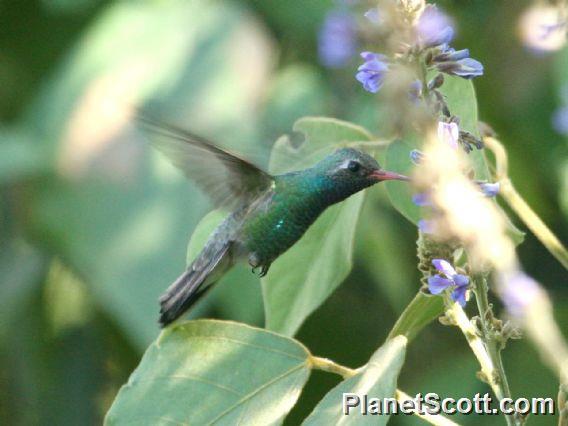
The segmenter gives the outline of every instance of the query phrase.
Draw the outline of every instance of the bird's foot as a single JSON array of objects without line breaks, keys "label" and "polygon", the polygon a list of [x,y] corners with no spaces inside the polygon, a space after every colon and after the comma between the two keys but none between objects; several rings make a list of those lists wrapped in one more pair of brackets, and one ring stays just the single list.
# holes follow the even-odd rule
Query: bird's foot
[{"label": "bird's foot", "polygon": [[270,267],[270,264],[266,264],[261,267],[261,272],[260,270],[259,277],[261,278],[265,276],[267,274]]},{"label": "bird's foot", "polygon": [[263,264],[261,264],[263,260],[255,253],[254,252],[249,255],[248,263],[253,268],[251,269],[252,273],[256,273],[256,271],[260,266],[260,270],[259,277],[264,277],[267,273],[270,267],[271,263]]},{"label": "bird's foot", "polygon": [[[260,270],[259,275],[258,273],[259,278],[265,277],[270,267],[270,265],[262,265],[261,267],[260,265]],[[255,274],[257,269],[259,268],[257,265],[256,267],[252,267],[251,270],[252,273]]]}]

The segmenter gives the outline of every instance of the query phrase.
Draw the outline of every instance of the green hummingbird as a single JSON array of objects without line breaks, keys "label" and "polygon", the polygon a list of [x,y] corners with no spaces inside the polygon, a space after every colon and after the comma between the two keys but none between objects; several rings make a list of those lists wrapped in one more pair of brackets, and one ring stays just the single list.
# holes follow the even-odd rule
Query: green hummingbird
[{"label": "green hummingbird", "polygon": [[406,176],[383,170],[374,158],[364,152],[351,148],[338,149],[311,167],[301,170],[273,176],[252,163],[198,136],[172,126],[159,124],[144,119],[143,121],[162,137],[151,142],[160,151],[210,198],[215,206],[230,211],[225,220],[213,231],[205,245],[193,262],[165,292],[159,299],[161,308],[159,322],[163,328],[177,319],[201,297],[238,261],[247,260],[253,271],[260,269],[260,277],[266,275],[272,262],[297,242],[318,217],[329,207],[370,186],[386,180],[409,180]]}]

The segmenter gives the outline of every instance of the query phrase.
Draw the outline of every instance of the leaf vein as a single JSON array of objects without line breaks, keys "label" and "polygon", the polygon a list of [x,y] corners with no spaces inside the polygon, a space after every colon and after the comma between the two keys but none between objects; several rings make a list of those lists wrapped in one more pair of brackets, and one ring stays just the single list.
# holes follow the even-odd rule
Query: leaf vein
[{"label": "leaf vein", "polygon": [[293,359],[304,361],[307,358],[305,357],[296,356],[287,352],[262,346],[226,337],[217,336],[199,335],[191,335],[190,338],[218,340],[226,341],[242,345],[264,350],[265,351],[274,353],[286,356]]},{"label": "leaf vein", "polygon": [[249,401],[251,398],[280,380],[289,375],[302,368],[308,366],[304,363],[294,367],[278,376],[260,386],[229,407],[207,424],[211,425],[214,424],[237,407],[243,403]]},{"label": "leaf vein", "polygon": [[132,382],[132,385],[138,384],[140,383],[157,381],[175,379],[185,379],[205,383],[238,396],[242,396],[245,395],[241,392],[231,388],[209,380],[198,376],[186,375],[172,375],[168,376],[154,377],[151,378],[136,380]]}]

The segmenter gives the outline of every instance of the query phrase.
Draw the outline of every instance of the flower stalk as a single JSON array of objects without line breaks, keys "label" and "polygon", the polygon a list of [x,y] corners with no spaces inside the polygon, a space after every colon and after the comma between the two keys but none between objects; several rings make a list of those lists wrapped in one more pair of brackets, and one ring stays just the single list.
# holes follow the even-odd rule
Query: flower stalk
[{"label": "flower stalk", "polygon": [[[488,299],[488,287],[486,279],[482,275],[478,275],[472,278],[472,287],[474,292],[479,314],[479,321],[482,340],[493,365],[499,387],[505,398],[512,398],[512,396],[501,356],[501,352],[504,347],[504,337],[499,327],[495,326],[500,322],[493,316],[493,311]],[[522,425],[524,422],[523,418],[515,415],[506,415],[506,420],[509,425]]]},{"label": "flower stalk", "polygon": [[311,355],[309,361],[312,367],[313,368],[342,376],[345,380],[357,374],[358,370],[349,368],[336,363],[329,359]]},{"label": "flower stalk", "polygon": [[502,144],[494,137],[485,137],[484,142],[489,149],[494,153],[496,162],[496,173],[498,181],[501,183],[500,193],[511,208],[545,247],[564,267],[568,269],[568,251],[561,242],[532,209],[521,196],[514,187],[508,176],[508,161],[506,152]]},{"label": "flower stalk", "polygon": [[461,306],[457,303],[448,300],[450,305],[446,312],[446,317],[450,323],[459,327],[467,341],[467,342],[478,361],[481,368],[481,377],[488,383],[499,400],[505,396],[504,392],[497,378],[494,364],[483,342],[479,336],[478,331],[471,322]]}]

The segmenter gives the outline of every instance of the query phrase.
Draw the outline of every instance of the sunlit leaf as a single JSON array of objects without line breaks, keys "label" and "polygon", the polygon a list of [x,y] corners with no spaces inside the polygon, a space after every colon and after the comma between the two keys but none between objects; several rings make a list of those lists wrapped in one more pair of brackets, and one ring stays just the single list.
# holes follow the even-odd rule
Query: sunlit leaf
[{"label": "sunlit leaf", "polygon": [[183,424],[236,424],[265,425],[279,423],[295,403],[310,374],[309,353],[306,348],[296,341],[267,331],[236,323],[208,320],[198,320],[177,325],[163,332],[156,342],[150,346],[126,385],[121,388],[105,420],[107,425],[124,424],[157,425],[174,423]]},{"label": "sunlit leaf", "polygon": [[[268,275],[261,280],[264,297],[267,328],[288,335],[294,335],[306,318],[323,303],[348,274],[352,266],[353,243],[356,226],[364,195],[360,193],[328,209],[293,247],[274,262]],[[328,118],[306,118],[298,121],[293,129],[305,135],[305,142],[298,148],[293,147],[289,138],[281,138],[275,145],[270,164],[270,170],[275,173],[290,170],[290,158],[298,158],[293,168],[301,168],[311,165],[333,150],[350,142],[371,140],[372,136],[362,128],[351,124]]]},{"label": "sunlit leaf", "polygon": [[354,376],[342,382],[326,394],[303,424],[304,426],[319,425],[325,426],[338,424],[347,425],[386,425],[389,417],[388,415],[362,415],[360,406],[351,409],[349,415],[345,415],[343,403],[344,394],[349,393],[357,394],[362,401],[363,395],[369,398],[379,398],[382,402],[383,398],[394,398],[397,385],[397,379],[404,361],[407,340],[401,335],[390,340],[377,350],[366,365]]}]

